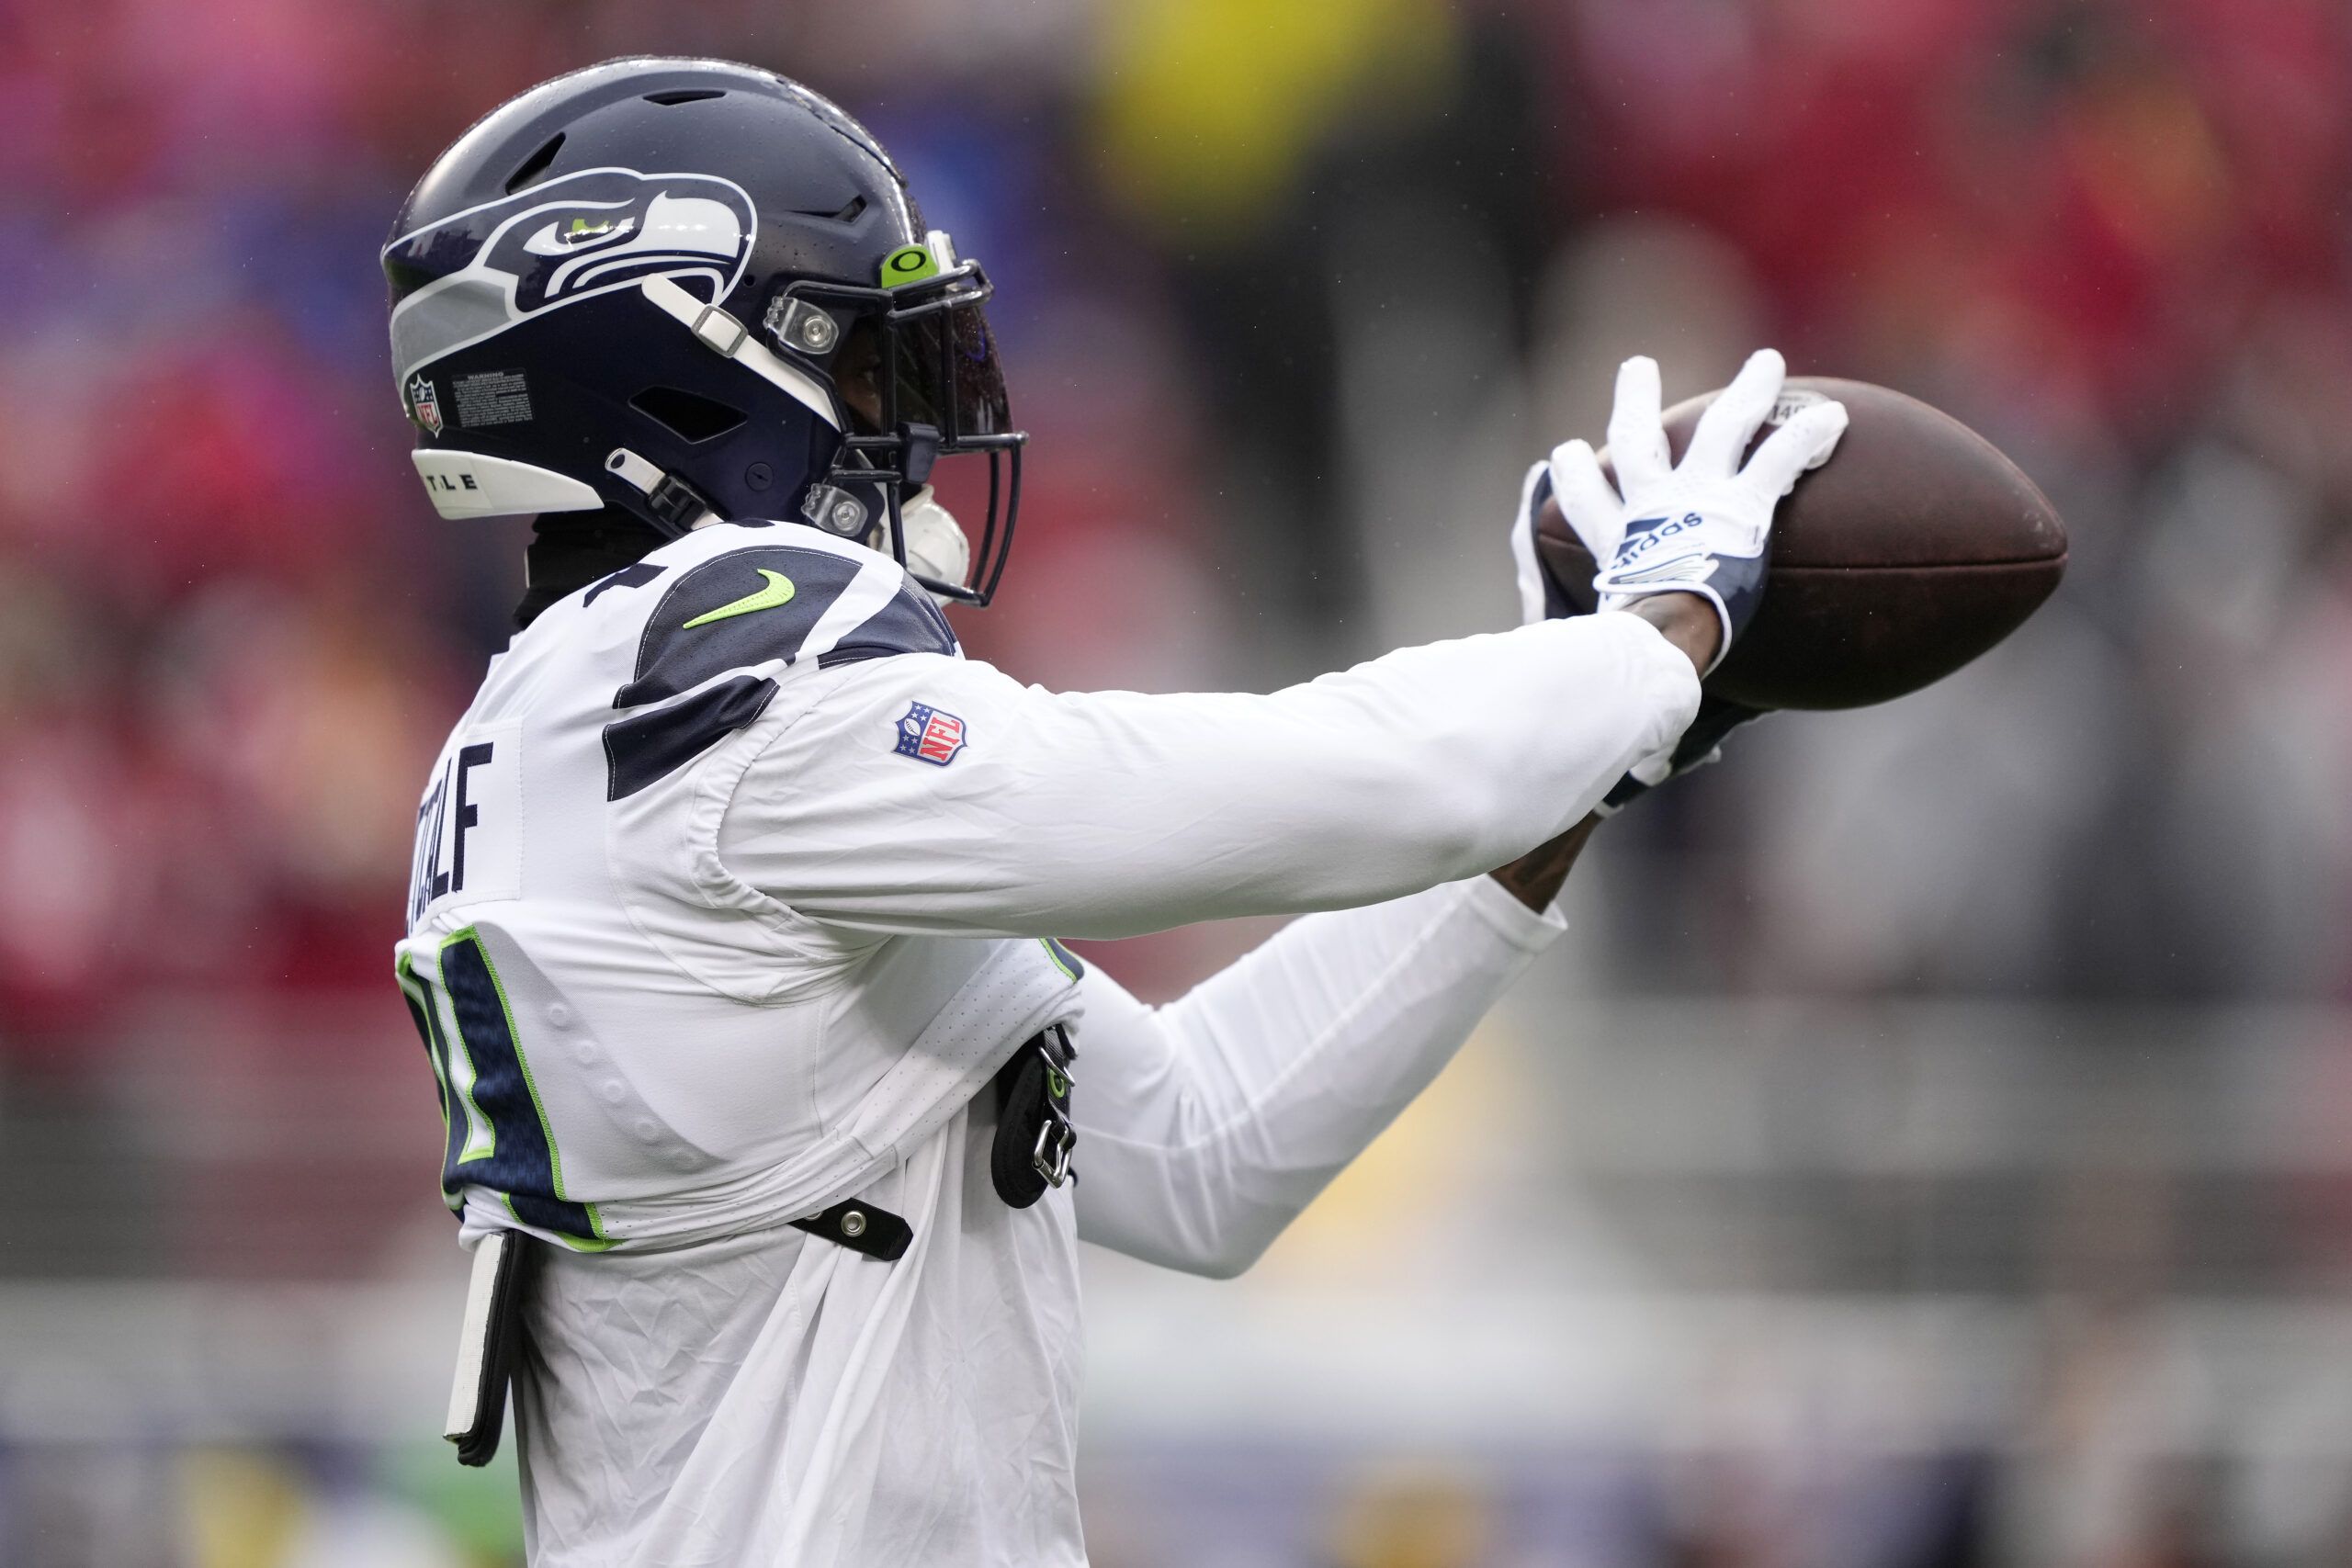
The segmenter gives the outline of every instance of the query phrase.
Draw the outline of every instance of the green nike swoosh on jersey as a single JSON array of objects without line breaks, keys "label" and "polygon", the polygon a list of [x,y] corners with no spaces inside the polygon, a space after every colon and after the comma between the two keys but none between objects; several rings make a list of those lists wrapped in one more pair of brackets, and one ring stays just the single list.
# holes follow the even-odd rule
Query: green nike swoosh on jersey
[{"label": "green nike swoosh on jersey", "polygon": [[723,619],[774,608],[786,604],[795,596],[795,584],[782,573],[769,569],[756,569],[768,582],[761,590],[690,619],[683,624],[682,629],[689,629]]}]

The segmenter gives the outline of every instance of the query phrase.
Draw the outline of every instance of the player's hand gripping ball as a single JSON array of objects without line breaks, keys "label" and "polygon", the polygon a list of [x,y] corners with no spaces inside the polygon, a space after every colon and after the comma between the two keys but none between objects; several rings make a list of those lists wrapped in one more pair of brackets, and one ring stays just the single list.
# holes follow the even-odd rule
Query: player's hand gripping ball
[{"label": "player's hand gripping ball", "polygon": [[[1589,443],[1571,440],[1529,471],[1512,538],[1525,620],[1615,607],[1648,593],[1688,592],[1709,600],[1723,625],[1717,664],[1758,608],[1774,506],[1804,472],[1826,461],[1847,423],[1842,406],[1824,399],[1755,442],[1779,401],[1784,371],[1781,355],[1769,349],[1758,352],[1707,412],[1676,463],[1669,456],[1657,362],[1637,356],[1621,367],[1610,429],[1611,449],[1625,456],[1617,468],[1623,492],[1611,483]],[[1718,759],[1723,739],[1761,709],[1708,692],[1690,726],[1672,749],[1640,761],[1611,790],[1600,807],[1605,815],[1667,779]],[[1537,513],[1572,527],[1589,559],[1608,562],[1584,578],[1586,592],[1574,602],[1549,578],[1538,549]]]},{"label": "player's hand gripping ball", "polygon": [[[1811,410],[1834,400],[1844,407],[1851,426],[1825,462],[1798,473],[1770,530],[1761,604],[1704,683],[1707,695],[1758,708],[1839,709],[1880,703],[1917,689],[1953,672],[2003,640],[2056,589],[2067,563],[2067,536],[2058,514],[2032,481],[1980,435],[1937,410],[1889,389],[1839,378],[1790,378],[1765,420],[1757,458]],[[1595,542],[1571,492],[1566,511],[1531,478],[1521,567],[1521,592],[1542,615],[1587,614],[1597,606]],[[1732,396],[1730,389],[1678,404],[1662,415],[1668,454],[1679,457],[1697,449],[1712,404]],[[1600,472],[1623,475],[1634,446],[1612,419],[1611,447],[1597,457]],[[1633,473],[1655,476],[1657,460],[1645,429]]]},{"label": "player's hand gripping ball", "polygon": [[1620,369],[1609,433],[1618,481],[1613,487],[1589,444],[1578,438],[1555,448],[1549,464],[1550,487],[1562,516],[1598,569],[1589,581],[1600,609],[1614,609],[1649,593],[1690,592],[1710,601],[1723,625],[1716,662],[1725,657],[1760,604],[1774,506],[1806,471],[1826,461],[1847,424],[1845,409],[1834,400],[1818,400],[1792,414],[1748,451],[1780,399],[1785,368],[1778,352],[1764,348],[1751,356],[1735,379],[1703,412],[1681,453],[1671,456],[1662,415],[1659,367],[1646,355],[1628,359]]}]

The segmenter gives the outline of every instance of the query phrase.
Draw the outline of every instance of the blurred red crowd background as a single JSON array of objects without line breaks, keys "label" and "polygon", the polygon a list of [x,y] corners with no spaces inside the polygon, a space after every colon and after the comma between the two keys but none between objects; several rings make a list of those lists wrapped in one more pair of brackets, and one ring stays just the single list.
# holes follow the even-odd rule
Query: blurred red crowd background
[{"label": "blurred red crowd background", "polygon": [[[2343,11],[2320,0],[2168,0],[2132,6],[2072,0],[1637,0],[1541,6],[1374,0],[1289,9],[1230,0],[967,5],[311,4],[85,0],[0,15],[0,1054],[67,1066],[139,998],[378,985],[393,933],[421,766],[505,627],[521,525],[445,525],[416,492],[385,356],[376,248],[408,182],[475,114],[543,75],[624,51],[720,52],[786,70],[835,95],[898,151],[934,218],[988,262],[1035,480],[1004,607],[965,626],[976,651],[1050,682],[1150,685],[1287,679],[1420,626],[1383,613],[1385,501],[1364,475],[1366,441],[1387,431],[1464,506],[1409,524],[1461,541],[1496,583],[1511,474],[1592,414],[1607,360],[1654,327],[1672,374],[1728,363],[1739,333],[1780,343],[1797,367],[1883,379],[1951,408],[2011,449],[2074,521],[2077,571],[2029,671],[2039,715],[1969,771],[1901,789],[1911,731],[1804,729],[1629,833],[1668,864],[1695,856],[1833,915],[1816,953],[1755,916],[1690,915],[1657,893],[1629,928],[1695,931],[1628,981],[2048,991],[2341,994],[2341,942],[2318,935],[2346,885],[2345,506],[2352,483],[2352,297],[2346,274],[2352,61]],[[1889,796],[1800,828],[1857,842],[1948,838],[1951,856],[1909,851],[1940,904],[1883,908],[1754,825],[1858,773]],[[1439,330],[1410,407],[1389,396],[1379,323],[1419,308]],[[1501,466],[1453,485],[1499,380],[1524,388]],[[1967,902],[1969,843],[2010,840],[2031,869]]]},{"label": "blurred red crowd background", "polygon": [[[895,151],[933,220],[989,265],[1017,419],[1034,433],[1020,545],[997,607],[958,621],[973,654],[1055,686],[1263,687],[1511,615],[1503,533],[1526,464],[1571,434],[1600,436],[1617,359],[1657,354],[1672,399],[1714,385],[1761,342],[1804,371],[1880,380],[1947,408],[2007,449],[2062,507],[2075,545],[2067,586],[2014,640],[1961,676],[1884,709],[1758,723],[1712,769],[1611,821],[1568,891],[1574,931],[1434,1090],[1250,1280],[1207,1296],[1092,1258],[1096,1560],[1402,1562],[2340,1562],[2347,1527],[2342,1296],[2352,1190],[2346,918],[2352,871],[2352,14],[2335,0],[18,0],[0,11],[0,1555],[39,1563],[362,1562],[331,1531],[296,1551],[282,1521],[452,1491],[429,1421],[379,1416],[440,1377],[431,1308],[456,1259],[434,1190],[430,1083],[388,975],[423,770],[510,625],[526,525],[442,523],[417,489],[386,353],[379,246],[410,182],[474,117],[537,79],[626,52],[714,53],[782,70],[835,96]],[[364,1561],[501,1562],[519,1551],[506,1476],[440,1512],[447,1545]],[[1256,931],[1177,932],[1097,954],[1142,992],[1168,993]],[[1348,1456],[1419,1445],[1485,1465],[1491,1495],[1374,1474],[1349,1502]],[[1563,1458],[1542,1419],[1583,1398],[1595,1453]],[[1321,1414],[1330,1427],[1286,1448],[1265,1432]]]}]

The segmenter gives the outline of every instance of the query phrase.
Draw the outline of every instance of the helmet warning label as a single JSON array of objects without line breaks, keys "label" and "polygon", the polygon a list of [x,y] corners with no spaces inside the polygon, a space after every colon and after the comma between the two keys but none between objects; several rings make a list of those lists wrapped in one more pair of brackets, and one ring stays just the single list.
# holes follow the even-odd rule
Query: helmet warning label
[{"label": "helmet warning label", "polygon": [[463,429],[530,422],[534,417],[525,376],[520,370],[482,372],[456,378],[453,387],[458,425]]}]

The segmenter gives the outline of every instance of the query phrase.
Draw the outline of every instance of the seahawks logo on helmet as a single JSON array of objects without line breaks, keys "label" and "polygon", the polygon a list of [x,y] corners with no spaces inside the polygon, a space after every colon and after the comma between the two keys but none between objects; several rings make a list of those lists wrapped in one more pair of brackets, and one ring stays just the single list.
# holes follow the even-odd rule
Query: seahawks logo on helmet
[{"label": "seahawks logo on helmet", "polygon": [[418,366],[498,333],[527,317],[655,276],[707,281],[711,303],[727,296],[741,276],[758,220],[748,194],[729,180],[696,174],[648,175],[627,169],[601,169],[564,176],[395,239],[384,252],[388,271],[397,279],[414,279],[392,310],[391,330],[395,362],[403,379]]}]

